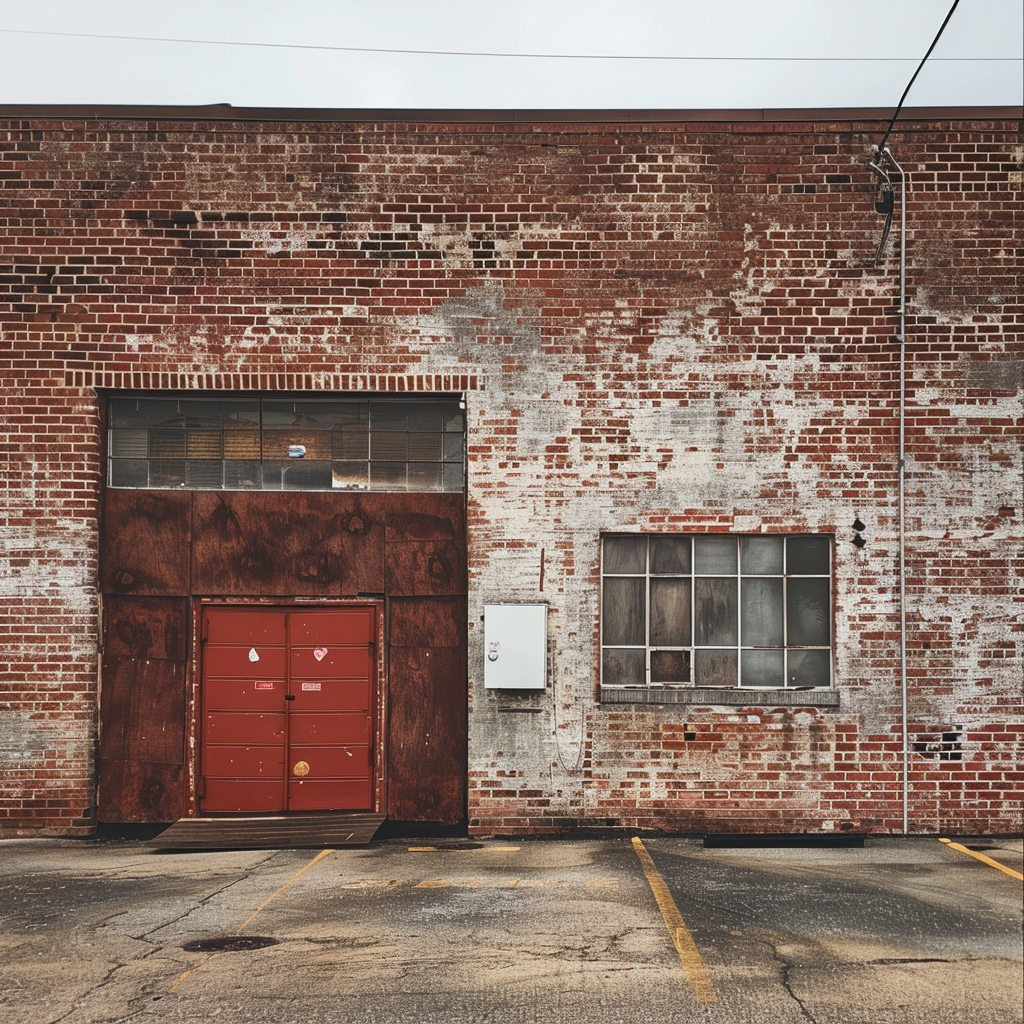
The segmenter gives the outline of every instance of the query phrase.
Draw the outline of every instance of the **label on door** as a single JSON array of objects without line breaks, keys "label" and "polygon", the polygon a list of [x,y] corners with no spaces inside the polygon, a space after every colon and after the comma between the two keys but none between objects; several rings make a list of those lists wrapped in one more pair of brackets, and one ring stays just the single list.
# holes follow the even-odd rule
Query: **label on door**
[{"label": "label on door", "polygon": [[301,691],[321,691],[323,685],[319,682],[303,682],[301,685]]},{"label": "label on door", "polygon": [[260,690],[273,690],[275,685],[273,681],[254,681],[255,689]]}]

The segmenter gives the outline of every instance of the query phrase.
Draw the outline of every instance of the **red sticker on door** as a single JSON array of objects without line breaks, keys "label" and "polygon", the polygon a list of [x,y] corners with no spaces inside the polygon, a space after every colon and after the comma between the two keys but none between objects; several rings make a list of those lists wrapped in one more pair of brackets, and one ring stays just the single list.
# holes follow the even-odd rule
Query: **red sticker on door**
[{"label": "red sticker on door", "polygon": [[255,681],[254,685],[256,690],[273,690],[275,685],[273,681]]},{"label": "red sticker on door", "polygon": [[313,654],[315,658],[318,662],[322,661],[328,653],[328,648],[324,647],[319,647],[313,650]]}]

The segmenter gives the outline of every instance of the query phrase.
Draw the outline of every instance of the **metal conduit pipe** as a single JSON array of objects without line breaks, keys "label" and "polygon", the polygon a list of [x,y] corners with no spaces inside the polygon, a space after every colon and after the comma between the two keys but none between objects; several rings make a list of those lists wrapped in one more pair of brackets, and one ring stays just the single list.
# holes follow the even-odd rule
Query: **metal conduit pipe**
[{"label": "metal conduit pipe", "polygon": [[898,570],[898,603],[899,607],[902,773],[902,834],[909,834],[909,797],[910,779],[907,647],[905,490],[906,460],[906,217],[909,177],[886,146],[879,154],[881,159],[889,159],[900,178],[900,255],[899,278],[899,325],[897,339],[899,343],[899,378],[898,530],[899,565]]}]

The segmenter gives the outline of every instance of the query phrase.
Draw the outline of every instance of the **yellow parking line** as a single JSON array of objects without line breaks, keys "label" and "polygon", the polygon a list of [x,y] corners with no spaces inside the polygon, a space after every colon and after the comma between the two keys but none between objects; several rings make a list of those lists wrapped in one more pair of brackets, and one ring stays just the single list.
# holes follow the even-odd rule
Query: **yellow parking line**
[{"label": "yellow parking line", "polygon": [[715,1003],[717,999],[713,983],[694,940],[667,886],[639,837],[633,837],[632,843],[678,953],[684,973],[691,987],[696,1003]]},{"label": "yellow parking line", "polygon": [[946,838],[941,838],[939,841],[950,848],[966,854],[1018,880],[1024,880],[1024,874],[1008,867],[980,853],[960,844]]}]

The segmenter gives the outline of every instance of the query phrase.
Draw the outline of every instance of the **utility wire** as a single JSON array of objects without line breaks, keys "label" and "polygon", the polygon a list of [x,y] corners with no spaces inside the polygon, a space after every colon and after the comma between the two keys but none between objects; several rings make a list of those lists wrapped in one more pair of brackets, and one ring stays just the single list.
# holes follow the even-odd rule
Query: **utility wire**
[{"label": "utility wire", "polygon": [[[756,62],[897,62],[904,63],[917,59],[912,57],[835,56],[831,57],[771,56],[582,54],[576,53],[528,53],[337,46],[318,44],[300,44],[164,37],[93,33],[10,29],[0,28],[0,34],[10,34],[136,42],[155,42],[179,44],[324,51],[337,52],[432,56],[474,57],[520,59],[673,61]],[[949,57],[936,59],[946,62],[961,62],[1020,61],[1018,57]]]},{"label": "utility wire", "polygon": [[886,131],[876,150],[880,158],[884,158],[884,152],[886,144],[894,128],[897,119],[915,81],[936,46],[958,5],[960,0],[953,0],[952,5],[930,46],[907,85],[902,95]]}]

